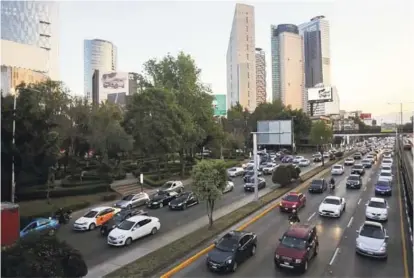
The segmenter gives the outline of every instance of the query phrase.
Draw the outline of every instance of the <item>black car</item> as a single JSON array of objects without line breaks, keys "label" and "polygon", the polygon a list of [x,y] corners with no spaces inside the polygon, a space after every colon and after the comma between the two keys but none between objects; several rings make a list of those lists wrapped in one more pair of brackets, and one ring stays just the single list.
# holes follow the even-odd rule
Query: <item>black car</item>
[{"label": "black car", "polygon": [[353,157],[355,160],[359,160],[362,159],[362,154],[360,153],[355,153],[353,156]]},{"label": "black car", "polygon": [[256,234],[250,232],[242,231],[231,231],[215,242],[213,250],[210,251],[207,256],[207,266],[211,271],[218,272],[235,272],[239,264],[243,263],[248,258],[255,255],[257,246],[257,238]]},{"label": "black car", "polygon": [[313,162],[322,162],[322,156],[319,154],[314,154],[313,157]]},{"label": "black car", "polygon": [[362,186],[362,179],[360,175],[358,174],[351,174],[347,179],[346,184],[346,188],[349,189],[360,189]]},{"label": "black car", "polygon": [[[254,186],[255,188],[254,181],[254,177],[250,177],[244,185],[244,191],[249,192],[254,192]],[[261,178],[258,178],[258,188],[259,190],[264,188],[266,187],[266,183],[265,179]]]},{"label": "black car", "polygon": [[176,198],[178,195],[178,193],[176,192],[169,192],[159,191],[159,192],[152,196],[147,204],[147,207],[153,209],[160,208],[169,204],[169,202]]},{"label": "black car", "polygon": [[327,190],[327,182],[323,179],[313,179],[311,183],[309,187],[308,186],[308,191],[311,193],[322,193]]},{"label": "black car", "polygon": [[363,159],[361,162],[362,166],[365,168],[372,168],[372,160],[368,159]]},{"label": "black car", "polygon": [[363,165],[361,164],[355,164],[351,169],[351,174],[358,174],[362,176],[365,174],[365,170]]},{"label": "black car", "polygon": [[148,213],[142,210],[125,208],[120,211],[113,216],[110,220],[106,222],[101,226],[100,231],[101,235],[106,236],[119,224],[123,221],[133,216],[138,215],[148,215]]},{"label": "black car", "polygon": [[184,192],[171,201],[170,200],[169,207],[172,210],[184,210],[188,207],[199,204],[199,201],[196,195],[192,192]]}]

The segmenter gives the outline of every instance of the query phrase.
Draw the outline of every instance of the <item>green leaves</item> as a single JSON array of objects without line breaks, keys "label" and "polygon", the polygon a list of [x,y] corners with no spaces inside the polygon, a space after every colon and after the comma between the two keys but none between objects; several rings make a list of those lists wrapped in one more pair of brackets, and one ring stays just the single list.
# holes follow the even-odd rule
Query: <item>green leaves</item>
[{"label": "green leaves", "polygon": [[227,179],[227,170],[224,161],[220,160],[202,160],[194,166],[192,173],[192,181],[193,179],[192,188],[193,192],[195,193],[200,200],[218,200],[221,196],[224,189],[226,185]]},{"label": "green leaves", "polygon": [[312,124],[312,126],[310,136],[311,142],[318,145],[326,144],[331,142],[333,137],[333,132],[331,127],[327,125],[324,121],[317,121]]}]

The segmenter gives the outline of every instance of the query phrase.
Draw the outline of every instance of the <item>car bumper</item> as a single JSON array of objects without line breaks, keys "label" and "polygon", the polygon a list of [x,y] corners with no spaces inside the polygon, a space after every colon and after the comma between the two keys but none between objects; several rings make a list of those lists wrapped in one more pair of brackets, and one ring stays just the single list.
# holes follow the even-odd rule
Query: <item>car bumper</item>
[{"label": "car bumper", "polygon": [[247,192],[254,192],[255,190],[255,188],[253,187],[244,187],[244,191]]},{"label": "car bumper", "polygon": [[296,210],[299,208],[295,207],[289,207],[281,206],[279,207],[281,212],[293,212],[291,211]]},{"label": "car bumper", "polygon": [[383,190],[375,190],[375,194],[378,195],[387,196],[391,196],[392,194],[392,190],[385,190],[387,191]]},{"label": "car bumper", "polygon": [[352,185],[347,184],[346,187],[348,189],[360,189],[361,187],[360,183],[359,185],[351,184]]},{"label": "car bumper", "polygon": [[320,216],[327,217],[337,218],[341,216],[340,212],[336,213],[336,212],[331,213],[325,212],[318,211],[320,212],[318,212]]},{"label": "car bumper", "polygon": [[87,231],[89,228],[89,226],[85,225],[79,226],[81,225],[73,225],[72,228],[73,230],[78,231]]},{"label": "car bumper", "polygon": [[114,240],[107,240],[107,244],[113,246],[121,246],[125,245],[125,240],[127,239],[118,239]]},{"label": "car bumper", "polygon": [[212,261],[207,261],[206,263],[209,270],[213,271],[214,272],[230,272],[232,270],[233,266],[233,264],[220,263],[210,262]]},{"label": "car bumper", "polygon": [[170,210],[183,210],[183,206],[173,206],[171,205],[169,206]]},{"label": "car bumper", "polygon": [[303,263],[297,263],[290,261],[285,261],[282,259],[281,258],[277,259],[275,257],[274,262],[274,263],[277,267],[282,268],[294,270],[298,269],[302,269],[304,267]]},{"label": "car bumper", "polygon": [[323,193],[324,189],[323,191],[323,188],[318,189],[320,188],[310,188],[308,189],[309,193]]},{"label": "car bumper", "polygon": [[341,171],[340,171],[332,171],[331,174],[334,175],[341,175],[345,173]]},{"label": "car bumper", "polygon": [[386,221],[388,219],[388,215],[382,215],[376,216],[368,214],[364,215],[366,216],[366,219],[377,221]]},{"label": "car bumper", "polygon": [[355,252],[361,255],[373,258],[387,258],[387,252],[377,252],[365,250],[357,247]]},{"label": "car bumper", "polygon": [[160,203],[156,204],[147,204],[147,208],[151,209],[155,209],[160,208]]}]

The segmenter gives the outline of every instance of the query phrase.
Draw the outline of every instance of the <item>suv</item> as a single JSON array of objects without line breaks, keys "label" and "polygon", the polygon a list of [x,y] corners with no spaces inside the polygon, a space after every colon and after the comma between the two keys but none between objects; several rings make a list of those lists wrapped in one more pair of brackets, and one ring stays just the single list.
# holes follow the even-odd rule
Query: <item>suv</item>
[{"label": "suv", "polygon": [[365,170],[363,165],[361,164],[355,164],[351,169],[351,174],[357,174],[363,176],[365,174]]},{"label": "suv", "polygon": [[359,153],[355,153],[353,156],[353,157],[355,160],[359,160],[362,159],[362,154],[358,152]]},{"label": "suv", "polygon": [[306,224],[296,224],[289,227],[289,228],[279,240],[280,242],[275,251],[274,262],[277,268],[285,268],[295,270],[299,270],[302,272],[306,272],[308,268],[308,262],[318,254],[319,244],[316,227]]},{"label": "suv", "polygon": [[327,182],[323,179],[313,179],[309,187],[308,188],[309,193],[322,193],[327,190]]},{"label": "suv", "polygon": [[347,179],[346,184],[346,188],[348,189],[353,188],[357,189],[361,189],[362,185],[362,179],[360,175],[356,174],[351,174]]}]

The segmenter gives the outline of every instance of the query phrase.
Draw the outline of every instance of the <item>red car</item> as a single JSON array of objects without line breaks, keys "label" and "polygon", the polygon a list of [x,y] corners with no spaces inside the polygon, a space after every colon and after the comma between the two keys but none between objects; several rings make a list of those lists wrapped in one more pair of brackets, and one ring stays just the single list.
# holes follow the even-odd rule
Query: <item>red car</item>
[{"label": "red car", "polygon": [[306,204],[306,197],[303,193],[295,192],[290,192],[282,198],[282,200],[280,204],[280,211],[283,212],[290,212],[295,209],[297,210],[305,206]]}]

